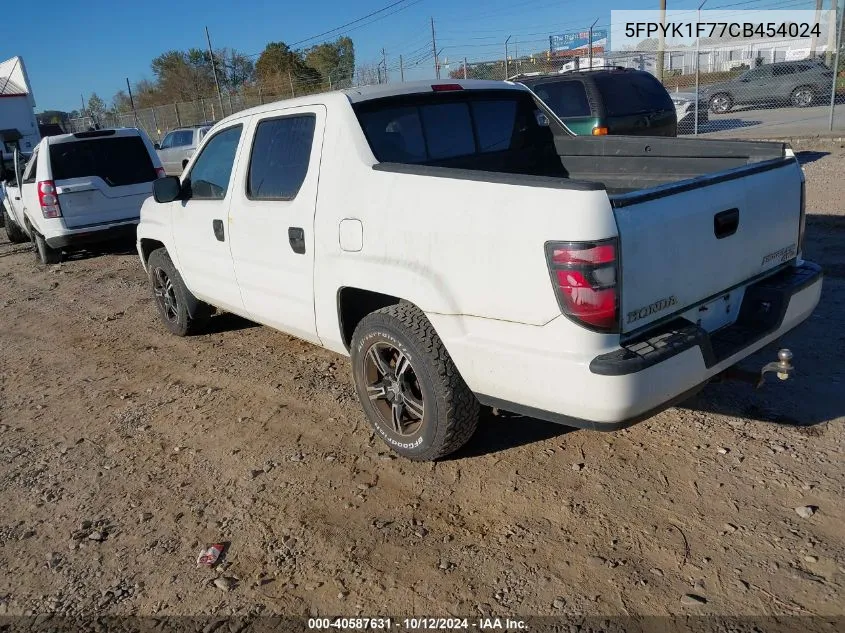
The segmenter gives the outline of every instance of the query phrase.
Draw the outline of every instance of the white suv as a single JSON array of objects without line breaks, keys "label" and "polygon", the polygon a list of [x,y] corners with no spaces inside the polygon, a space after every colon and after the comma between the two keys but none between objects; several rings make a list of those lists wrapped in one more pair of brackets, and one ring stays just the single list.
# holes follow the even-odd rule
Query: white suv
[{"label": "white suv", "polygon": [[87,244],[133,235],[144,200],[151,195],[153,181],[165,175],[151,142],[143,132],[137,129],[110,129],[52,136],[41,141],[24,167],[16,161],[14,173],[7,175],[4,212],[8,237],[13,242],[34,241],[40,261],[45,264],[61,262],[62,252]]}]

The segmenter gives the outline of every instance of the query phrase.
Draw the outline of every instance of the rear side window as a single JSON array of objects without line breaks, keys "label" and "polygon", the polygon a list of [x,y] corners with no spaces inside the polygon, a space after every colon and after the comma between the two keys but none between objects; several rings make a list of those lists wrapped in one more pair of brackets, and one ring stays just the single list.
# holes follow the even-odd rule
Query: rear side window
[{"label": "rear side window", "polygon": [[356,112],[375,156],[380,162],[417,163],[435,162],[452,158],[542,145],[552,141],[551,130],[540,126],[536,117],[537,107],[529,93],[512,91],[475,91],[447,96],[426,94],[369,101],[356,107]]},{"label": "rear side window", "polygon": [[147,148],[139,136],[123,136],[71,141],[50,145],[50,159],[53,181],[96,176],[112,187],[150,182],[156,179],[156,173]]},{"label": "rear side window", "polygon": [[189,175],[191,183],[191,194],[193,199],[221,200],[225,198],[232,172],[236,153],[242,130],[242,125],[237,125],[219,132],[206,143],[201,153],[195,162]]},{"label": "rear side window", "polygon": [[603,74],[593,77],[602,98],[607,116],[621,116],[659,110],[667,110],[674,111],[674,106],[668,93],[661,83],[650,74],[638,73],[623,73]]},{"label": "rear side window", "polygon": [[295,198],[307,175],[313,141],[316,119],[315,115],[300,115],[262,121],[257,126],[250,162],[247,186],[247,194],[251,199],[278,200],[291,200]]},{"label": "rear side window", "polygon": [[534,85],[533,90],[542,101],[548,105],[555,114],[562,118],[591,116],[591,109],[584,86],[580,81],[558,81]]}]

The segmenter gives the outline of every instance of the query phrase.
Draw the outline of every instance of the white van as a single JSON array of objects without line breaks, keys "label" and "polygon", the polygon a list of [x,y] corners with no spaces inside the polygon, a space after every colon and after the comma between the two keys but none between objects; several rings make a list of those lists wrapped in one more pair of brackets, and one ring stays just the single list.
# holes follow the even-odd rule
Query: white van
[{"label": "white van", "polygon": [[152,182],[165,174],[152,143],[142,130],[128,128],[101,130],[52,136],[40,142],[25,166],[16,161],[14,173],[6,175],[6,196],[3,204],[8,237],[12,242],[34,241],[40,261],[45,264],[61,262],[62,252],[97,242],[134,235],[142,204],[152,193]]}]

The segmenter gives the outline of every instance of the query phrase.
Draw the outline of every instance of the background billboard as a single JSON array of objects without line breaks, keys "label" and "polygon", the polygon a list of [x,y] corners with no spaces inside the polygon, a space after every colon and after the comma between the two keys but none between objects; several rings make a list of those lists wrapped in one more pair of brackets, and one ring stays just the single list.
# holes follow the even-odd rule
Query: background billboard
[{"label": "background billboard", "polygon": [[[589,30],[550,36],[550,53],[553,55],[588,54],[590,38]],[[605,29],[597,29],[593,31],[593,53],[599,53],[604,51],[607,46],[608,39],[608,31]]]}]

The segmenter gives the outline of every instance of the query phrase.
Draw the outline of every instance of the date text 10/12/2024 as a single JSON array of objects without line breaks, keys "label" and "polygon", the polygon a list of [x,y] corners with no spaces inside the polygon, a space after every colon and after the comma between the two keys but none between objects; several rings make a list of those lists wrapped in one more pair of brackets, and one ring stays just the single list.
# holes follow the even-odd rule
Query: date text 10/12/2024
[{"label": "date text 10/12/2024", "polygon": [[520,619],[490,617],[480,618],[377,618],[352,617],[348,618],[339,617],[335,618],[309,618],[307,624],[309,630],[400,630],[418,631],[433,630],[466,630],[495,631],[520,631],[528,629],[525,621]]}]

